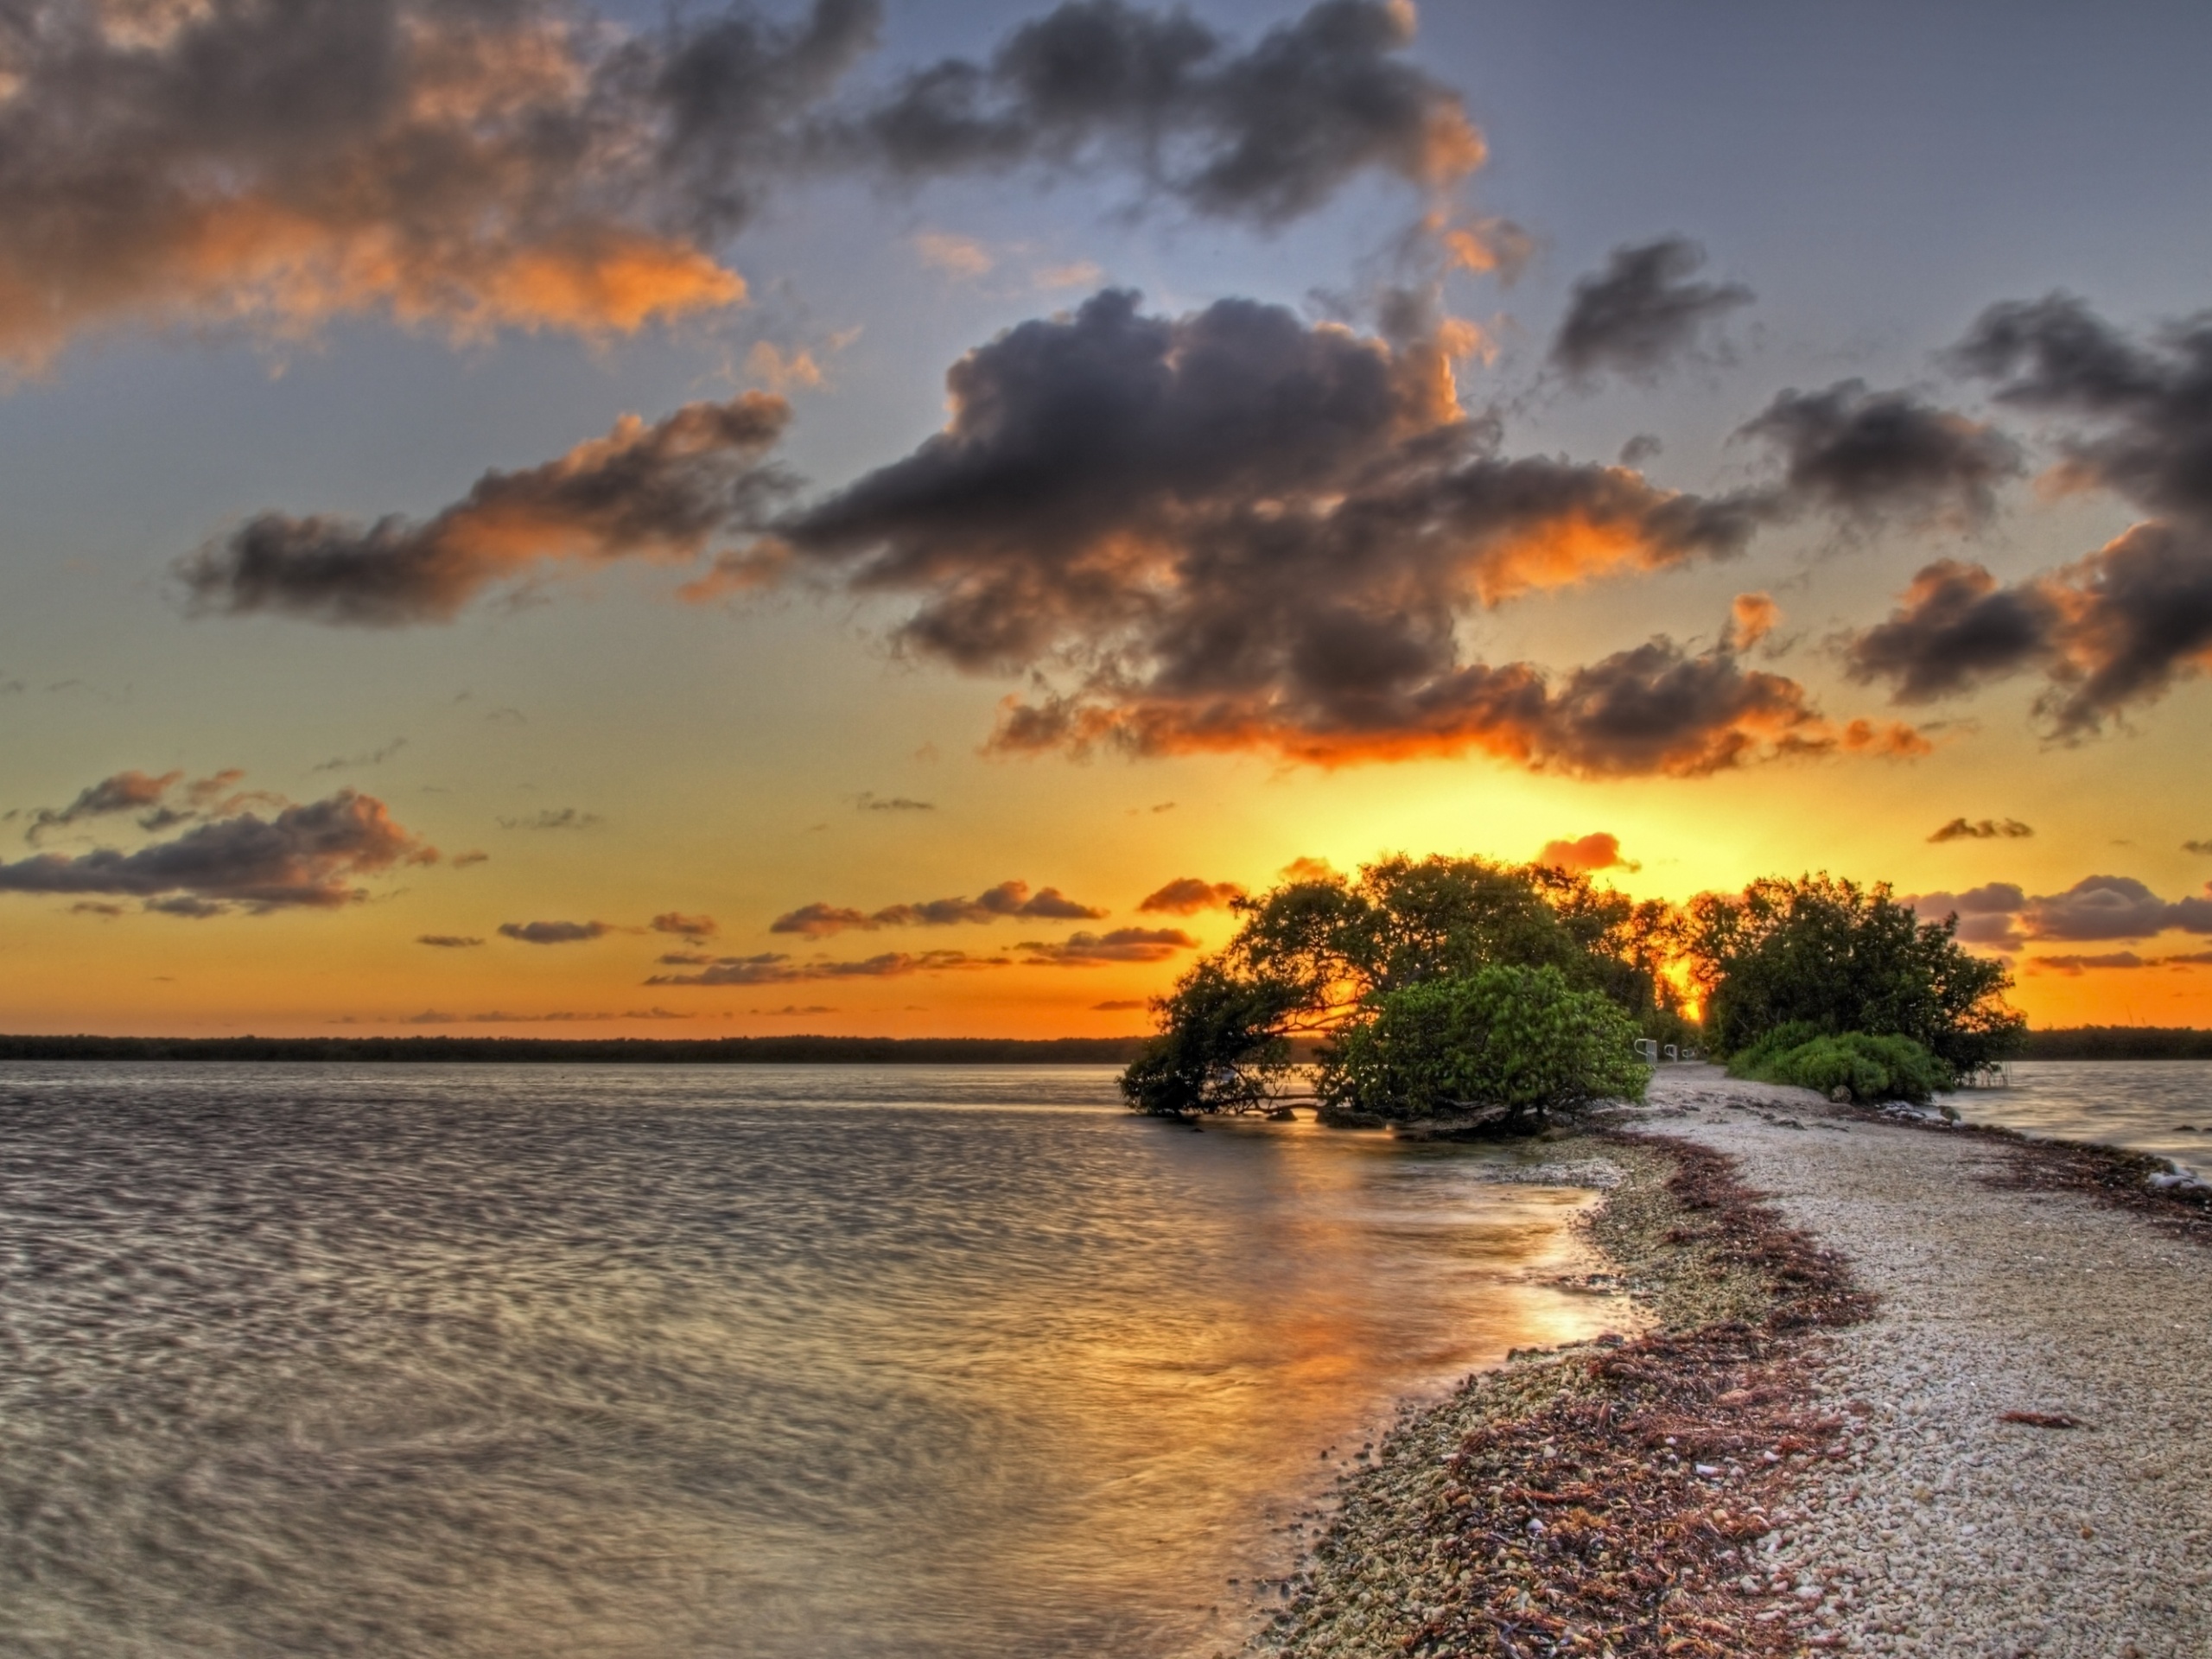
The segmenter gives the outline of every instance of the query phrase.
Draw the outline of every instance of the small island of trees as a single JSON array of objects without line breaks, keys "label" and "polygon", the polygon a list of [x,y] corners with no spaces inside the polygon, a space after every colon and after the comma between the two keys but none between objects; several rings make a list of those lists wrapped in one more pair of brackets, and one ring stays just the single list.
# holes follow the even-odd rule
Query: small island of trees
[{"label": "small island of trees", "polygon": [[1309,1087],[1324,1121],[1446,1132],[1516,1132],[1600,1099],[1641,1098],[1649,1073],[1636,1043],[1707,1047],[1738,1074],[1849,1093],[1856,1100],[1923,1099],[2000,1060],[2018,1044],[2025,1021],[2002,1000],[2012,981],[2003,963],[1973,957],[1955,942],[1955,918],[1923,921],[1882,883],[1868,887],[1824,875],[1757,880],[1738,894],[1703,894],[1686,906],[1631,899],[1575,872],[1468,858],[1393,856],[1363,867],[1355,877],[1304,877],[1237,903],[1243,923],[1226,948],[1194,966],[1155,1007],[1160,1029],[1121,1080],[1133,1109],[1172,1117],[1274,1110]]}]

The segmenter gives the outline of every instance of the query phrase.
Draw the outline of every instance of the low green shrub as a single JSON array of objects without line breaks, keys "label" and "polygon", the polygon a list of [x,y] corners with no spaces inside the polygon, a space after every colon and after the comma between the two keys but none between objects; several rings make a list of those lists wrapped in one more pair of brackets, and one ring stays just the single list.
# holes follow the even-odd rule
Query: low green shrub
[{"label": "low green shrub", "polygon": [[1808,1026],[1796,1023],[1778,1027],[1730,1059],[1731,1074],[1777,1084],[1807,1087],[1827,1095],[1842,1086],[1860,1103],[1900,1099],[1924,1104],[1936,1091],[1952,1087],[1950,1069],[1920,1044],[1904,1037],[1860,1033],[1822,1033]]},{"label": "low green shrub", "polygon": [[1492,965],[1467,975],[1444,976],[1375,997],[1371,1016],[1349,1032],[1323,1063],[1316,1089],[1328,1104],[1395,1121],[1502,1109],[1504,1126],[1603,1098],[1642,1099],[1650,1073],[1635,1054],[1636,1024],[1601,992],[1573,990],[1556,969]]}]

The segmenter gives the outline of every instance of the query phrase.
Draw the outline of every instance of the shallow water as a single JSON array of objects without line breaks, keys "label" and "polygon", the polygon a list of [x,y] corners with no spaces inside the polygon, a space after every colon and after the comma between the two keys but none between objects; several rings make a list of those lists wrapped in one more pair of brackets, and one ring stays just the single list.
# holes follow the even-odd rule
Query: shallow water
[{"label": "shallow water", "polygon": [[1106,1068],[448,1068],[0,1065],[0,1649],[15,1656],[1144,1656],[1211,1652],[1243,1630],[1252,1577],[1284,1563],[1289,1521],[1391,1401],[1525,1345],[1593,1333],[1621,1309],[1546,1283],[1574,1259],[1560,1225],[1586,1194],[1483,1180],[1485,1152],[1415,1149],[1304,1124],[1192,1133],[1118,1113]]},{"label": "shallow water", "polygon": [[2212,1060],[2178,1061],[2022,1061],[2009,1065],[2010,1088],[1963,1090],[1944,1096],[1968,1122],[2003,1126],[2041,1135],[2126,1147],[2164,1156],[2203,1173],[2212,1173]]}]

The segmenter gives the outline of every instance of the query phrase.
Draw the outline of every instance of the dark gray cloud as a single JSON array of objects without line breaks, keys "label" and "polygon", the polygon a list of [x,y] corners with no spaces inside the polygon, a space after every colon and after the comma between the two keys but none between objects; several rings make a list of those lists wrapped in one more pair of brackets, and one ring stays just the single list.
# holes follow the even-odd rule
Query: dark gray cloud
[{"label": "dark gray cloud", "polygon": [[206,819],[169,839],[128,851],[103,848],[73,856],[47,853],[0,866],[0,892],[113,895],[138,899],[148,910],[200,918],[239,910],[258,914],[294,908],[335,908],[366,900],[360,879],[406,865],[435,862],[436,850],[393,821],[382,801],[343,789],[324,800],[285,807],[266,819],[251,811]]},{"label": "dark gray cloud", "polygon": [[1694,281],[1706,259],[1702,248],[1684,238],[1670,236],[1646,244],[1617,247],[1600,272],[1578,279],[1550,347],[1550,361],[1570,375],[1583,379],[1607,371],[1647,379],[1697,346],[1711,326],[1728,312],[1752,302],[1754,296],[1747,287]]},{"label": "dark gray cloud", "polygon": [[856,809],[865,811],[902,813],[931,811],[938,810],[934,803],[902,796],[880,798],[870,792],[864,792],[855,798]]},{"label": "dark gray cloud", "polygon": [[1766,492],[1712,499],[1668,492],[1624,469],[1499,454],[1496,424],[1464,416],[1441,351],[1310,326],[1283,308],[1231,299],[1179,319],[1144,315],[1132,293],[1106,291],[1067,318],[1026,322],[971,353],[950,371],[951,423],[910,455],[781,520],[776,530],[802,563],[834,571],[855,590],[914,600],[895,637],[906,649],[976,673],[1034,671],[1043,687],[1007,709],[994,743],[1004,752],[1113,745],[1135,753],[1258,747],[1321,762],[1482,748],[1574,772],[1701,771],[1774,753],[1889,741],[1825,723],[1794,681],[1744,670],[1726,650],[1696,657],[1662,639],[1576,671],[1557,685],[1535,666],[1463,662],[1457,632],[1465,614],[1522,593],[1733,556],[1775,508]]},{"label": "dark gray cloud", "polygon": [[1313,210],[1361,171],[1382,170],[1422,186],[1446,182],[1479,164],[1483,148],[1455,93],[1406,58],[1414,29],[1413,7],[1384,0],[1325,0],[1240,52],[1186,11],[1152,12],[1106,0],[1073,0],[1014,30],[985,63],[949,59],[910,74],[870,111],[823,130],[832,149],[906,177],[1039,165],[1060,170],[1110,162],[1131,168],[1151,186],[1200,214],[1274,226]]},{"label": "dark gray cloud", "polygon": [[120,324],[244,323],[294,334],[333,315],[370,311],[467,335],[504,327],[606,334],[740,302],[746,285],[717,256],[778,188],[799,176],[852,169],[899,183],[982,168],[1115,168],[1200,214],[1272,225],[1317,206],[1358,173],[1379,171],[1432,185],[1464,173],[1481,153],[1457,98],[1408,60],[1412,8],[1376,0],[1330,0],[1239,50],[1189,16],[1071,3],[1018,28],[982,61],[945,60],[870,93],[849,83],[879,30],[876,0],[817,0],[792,22],[769,22],[747,4],[679,11],[640,27],[618,25],[560,0],[347,0],[88,4],[31,0],[5,10],[0,43],[0,358],[39,362],[79,332]]},{"label": "dark gray cloud", "polygon": [[2149,938],[2169,930],[2212,935],[2212,893],[2169,901],[2135,878],[2100,874],[2085,878],[2061,893],[2031,896],[2015,884],[1993,883],[1961,893],[1932,893],[1900,901],[1930,917],[1955,912],[1961,917],[1959,937],[1967,942],[2013,950],[2028,942],[2091,942]]},{"label": "dark gray cloud", "polygon": [[2134,526],[2102,549],[2071,565],[2003,587],[1981,566],[1942,560],[1920,571],[1888,620],[1853,637],[1847,648],[1847,669],[1857,680],[1889,680],[1899,702],[1917,702],[1961,691],[1985,681],[2033,670],[2050,682],[2036,707],[2055,736],[2070,740],[2090,735],[2134,705],[2158,700],[2179,679],[2196,676],[2212,661],[2212,537],[2169,522],[2150,521]]},{"label": "dark gray cloud", "polygon": [[1926,526],[1978,527],[1993,514],[1996,487],[2024,470],[2019,446],[1994,429],[1900,391],[1877,391],[1853,378],[1817,391],[1783,391],[1738,433],[1771,444],[1786,463],[1784,490],[1793,504],[1821,507],[1862,524],[1896,518]]},{"label": "dark gray cloud", "polygon": [[596,940],[617,930],[611,925],[598,921],[538,920],[523,924],[504,922],[496,930],[503,937],[531,944],[550,945]]},{"label": "dark gray cloud", "polygon": [[2201,840],[2194,839],[2184,841],[2181,845],[2181,850],[2193,854],[2202,855],[2212,855],[2212,837]]},{"label": "dark gray cloud", "polygon": [[417,937],[416,943],[427,946],[441,949],[463,949],[479,947],[486,943],[481,938],[448,934],[425,934]]},{"label": "dark gray cloud", "polygon": [[1943,559],[1921,569],[1886,620],[1854,636],[1847,645],[1847,670],[1859,682],[1890,681],[1900,702],[1922,702],[1966,690],[1984,681],[2005,677],[2050,658],[2060,613],[2050,597],[2032,583],[2005,588],[1981,565]]},{"label": "dark gray cloud", "polygon": [[2075,298],[2055,296],[1990,307],[1949,358],[1961,372],[1991,381],[1998,401],[2072,423],[2060,440],[2064,458],[2052,480],[2059,487],[2107,489],[2153,515],[2076,563],[2002,587],[1981,567],[1946,562],[1923,569],[1891,617],[1852,641],[1848,662],[1857,677],[1891,680],[1900,701],[1915,702],[1964,690],[1981,680],[2032,671],[2048,681],[2036,708],[2055,737],[2083,738],[2212,664],[2212,318],[2196,318],[2144,343],[2107,324]]},{"label": "dark gray cloud", "polygon": [[1986,818],[1973,822],[1961,816],[1947,823],[1926,837],[1930,843],[1943,843],[1963,839],[1977,840],[2026,838],[2034,836],[2032,828],[2022,821],[2009,818],[2001,820]]},{"label": "dark gray cloud", "polygon": [[1104,1012],[1141,1011],[1145,1009],[1150,1005],[1146,998],[1111,999],[1090,1004],[1090,1011]]},{"label": "dark gray cloud", "polygon": [[1138,906],[1140,912],[1188,915],[1204,910],[1226,907],[1246,894],[1246,888],[1234,882],[1209,882],[1195,876],[1172,880],[1147,896]]},{"label": "dark gray cloud", "polygon": [[637,558],[684,563],[696,560],[716,537],[742,531],[787,481],[761,458],[780,435],[791,413],[784,400],[754,391],[722,404],[694,403],[649,427],[632,416],[557,460],[523,472],[485,474],[461,501],[421,522],[390,516],[369,524],[264,512],[181,562],[175,571],[189,610],[237,614],[270,611],[328,624],[380,626],[448,621],[487,588],[525,581],[554,567]]},{"label": "dark gray cloud", "polygon": [[1991,382],[1999,402],[2075,420],[2081,428],[2065,440],[2066,470],[2060,481],[2109,489],[2147,511],[2202,527],[2212,524],[2212,313],[2168,327],[2150,344],[2136,340],[2099,318],[2079,299],[2055,294],[2038,301],[1999,303],[1986,309],[1950,356],[1954,367]]},{"label": "dark gray cloud", "polygon": [[1080,931],[1058,942],[1025,942],[1018,946],[1026,964],[1080,968],[1131,963],[1149,963],[1167,960],[1180,951],[1197,948],[1199,941],[1180,930],[1129,927],[1112,930],[1102,934]]},{"label": "dark gray cloud", "polygon": [[781,952],[713,958],[696,974],[653,976],[645,982],[650,985],[718,986],[757,985],[858,978],[895,978],[923,974],[998,968],[1013,965],[1013,957],[976,956],[957,950],[941,950],[917,953],[889,952],[859,960],[799,962]]},{"label": "dark gray cloud", "polygon": [[1007,919],[1095,919],[1109,913],[1103,908],[1080,904],[1050,885],[1033,893],[1026,881],[1008,880],[972,898],[957,897],[893,905],[872,912],[816,901],[779,916],[770,925],[770,932],[820,938],[847,931],[875,931],[887,927],[954,925],[964,923],[987,924]]}]

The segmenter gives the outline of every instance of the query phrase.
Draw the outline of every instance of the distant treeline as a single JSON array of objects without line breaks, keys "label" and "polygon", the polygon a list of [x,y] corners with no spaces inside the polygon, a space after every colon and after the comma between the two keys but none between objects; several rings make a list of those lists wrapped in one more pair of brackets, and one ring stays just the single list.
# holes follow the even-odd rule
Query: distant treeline
[{"label": "distant treeline", "polygon": [[2041,1060],[2074,1060],[2212,1059],[2212,1029],[2090,1026],[2063,1029],[2028,1030],[2022,1039],[2015,1058]]},{"label": "distant treeline", "polygon": [[713,1065],[724,1064],[1126,1064],[1141,1047],[1141,1039],[893,1039],[800,1035],[707,1039],[575,1039],[454,1036],[398,1036],[350,1038],[141,1038],[95,1036],[0,1035],[0,1059],[124,1061]]}]

